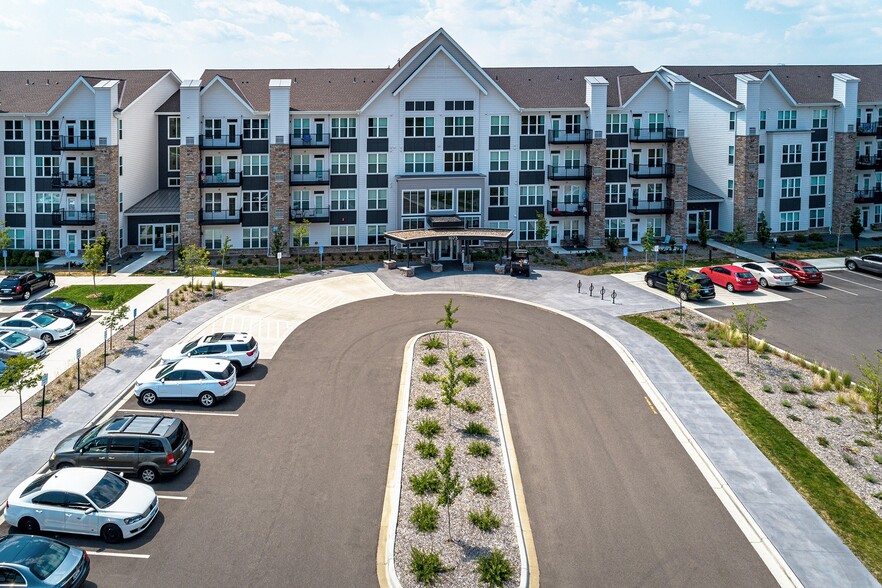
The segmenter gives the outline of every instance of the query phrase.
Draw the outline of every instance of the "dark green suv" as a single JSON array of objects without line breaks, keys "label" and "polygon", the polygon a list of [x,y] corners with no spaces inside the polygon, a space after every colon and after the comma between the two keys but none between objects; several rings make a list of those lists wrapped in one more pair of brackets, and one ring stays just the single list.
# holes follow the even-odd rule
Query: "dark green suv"
[{"label": "dark green suv", "polygon": [[189,460],[193,445],[186,425],[181,419],[173,417],[146,415],[125,415],[79,431],[61,441],[51,456],[49,464],[53,470],[73,466],[101,468],[121,474],[136,474],[142,482],[152,484],[162,475],[176,474],[183,469]]}]

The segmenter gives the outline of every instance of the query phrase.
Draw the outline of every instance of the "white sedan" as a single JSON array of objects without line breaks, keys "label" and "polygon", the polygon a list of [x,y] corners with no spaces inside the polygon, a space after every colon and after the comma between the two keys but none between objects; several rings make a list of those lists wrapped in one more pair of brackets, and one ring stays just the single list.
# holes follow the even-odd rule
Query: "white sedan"
[{"label": "white sedan", "polygon": [[36,358],[39,358],[45,355],[48,347],[46,342],[41,340],[30,337],[21,333],[4,330],[0,330],[0,357],[7,359],[17,355],[25,355]]},{"label": "white sedan", "polygon": [[54,472],[50,472],[29,477],[11,492],[8,501],[4,519],[27,535],[45,531],[92,535],[98,535],[108,543],[115,543],[139,534],[149,526],[158,512],[158,501],[153,489],[145,484],[127,480],[117,474],[103,470],[91,468],[70,467]]},{"label": "white sedan", "polygon": [[159,399],[184,400],[197,400],[204,407],[212,407],[218,398],[225,397],[234,389],[237,381],[235,368],[230,361],[221,359],[197,358],[185,358],[176,362],[148,369],[137,378],[134,393],[141,403],[148,406],[153,404]]},{"label": "white sedan", "polygon": [[0,322],[0,329],[21,333],[31,337],[41,339],[48,344],[69,337],[75,333],[75,323],[69,319],[35,311],[19,313]]},{"label": "white sedan", "polygon": [[797,279],[778,266],[769,262],[743,262],[735,265],[749,271],[758,281],[760,286],[765,288],[772,287],[789,287],[797,285]]}]

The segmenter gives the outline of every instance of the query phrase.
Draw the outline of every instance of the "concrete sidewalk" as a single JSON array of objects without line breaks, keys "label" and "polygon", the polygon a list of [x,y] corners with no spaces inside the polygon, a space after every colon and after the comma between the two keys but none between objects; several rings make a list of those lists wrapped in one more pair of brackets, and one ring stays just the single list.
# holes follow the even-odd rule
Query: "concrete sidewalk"
[{"label": "concrete sidewalk", "polygon": [[730,246],[718,241],[712,240],[708,240],[708,246],[737,256],[746,260],[758,262],[767,262],[769,259],[749,252],[747,251]]}]

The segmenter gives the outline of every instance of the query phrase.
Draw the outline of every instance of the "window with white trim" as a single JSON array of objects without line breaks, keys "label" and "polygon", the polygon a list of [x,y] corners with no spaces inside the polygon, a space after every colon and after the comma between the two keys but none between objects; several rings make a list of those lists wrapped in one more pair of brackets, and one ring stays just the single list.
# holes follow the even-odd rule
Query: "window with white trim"
[{"label": "window with white trim", "polygon": [[291,135],[296,138],[301,138],[302,136],[311,134],[310,131],[310,119],[306,118],[291,118]]},{"label": "window with white trim", "polygon": [[606,148],[606,169],[623,169],[627,168],[627,148]]},{"label": "window with white trim", "polygon": [[94,243],[96,239],[96,230],[82,229],[84,230],[80,230],[80,247],[83,248]]},{"label": "window with white trim", "polygon": [[828,109],[814,109],[813,112],[812,125],[812,129],[824,129],[828,128]]},{"label": "window with white trim", "polygon": [[765,195],[765,180],[763,179],[758,179],[757,186],[757,197],[762,199]]},{"label": "window with white trim", "polygon": [[827,142],[813,142],[812,147],[811,162],[827,162]]},{"label": "window with white trim", "polygon": [[423,229],[425,228],[425,217],[412,217],[408,218],[402,218],[402,229],[406,230]]},{"label": "window with white trim", "polygon": [[368,189],[367,204],[367,209],[372,210],[383,210],[387,209],[387,188],[374,188],[372,189]]},{"label": "window with white trim", "polygon": [[816,208],[814,209],[809,209],[809,228],[821,228],[825,227],[825,208]]},{"label": "window with white trim", "polygon": [[206,249],[213,250],[221,249],[223,245],[223,231],[220,229],[215,229],[207,228],[203,229],[204,241],[204,246]]},{"label": "window with white trim", "polygon": [[521,135],[545,135],[545,119],[544,115],[522,115],[521,120]]},{"label": "window with white trim", "polygon": [[794,231],[799,230],[800,219],[800,215],[799,211],[793,211],[789,212],[780,212],[780,231]]},{"label": "window with white trim", "polygon": [[356,138],[356,118],[352,117],[347,118],[331,118],[331,138]]},{"label": "window with white trim", "polygon": [[445,137],[474,137],[474,117],[470,116],[447,116],[445,119]]},{"label": "window with white trim", "polygon": [[24,160],[24,156],[6,156],[5,157],[5,177],[24,177],[25,173]]},{"label": "window with white trim", "polygon": [[801,144],[786,144],[782,146],[782,164],[788,164],[801,163]]},{"label": "window with white trim", "polygon": [[502,229],[507,230],[509,227],[509,222],[504,220],[498,220],[494,221],[488,221],[487,224],[488,228],[495,229]]},{"label": "window with white trim", "polygon": [[36,228],[36,248],[43,250],[56,250],[60,249],[60,229],[46,229]]},{"label": "window with white trim", "polygon": [[168,172],[180,172],[180,146],[168,146]]},{"label": "window with white trim", "polygon": [[767,111],[760,111],[759,114],[759,126],[760,130],[764,130],[766,129],[767,121]]},{"label": "window with white trim", "polygon": [[434,137],[434,118],[430,116],[424,117],[405,117],[405,137]]},{"label": "window with white trim", "polygon": [[405,111],[434,111],[434,101],[405,101]]},{"label": "window with white trim", "polygon": [[295,174],[308,174],[310,170],[310,155],[303,153],[294,153],[291,157],[291,172]]},{"label": "window with white trim", "polygon": [[440,211],[444,211],[453,210],[454,198],[453,190],[431,190],[429,193],[429,212]]},{"label": "window with white trim", "polygon": [[25,207],[24,200],[25,196],[23,192],[5,192],[5,213],[25,213]]},{"label": "window with white trim", "polygon": [[268,126],[269,120],[265,118],[258,119],[243,119],[243,139],[249,139],[253,140],[258,139],[268,139]]},{"label": "window with white trim", "polygon": [[614,114],[606,114],[606,134],[624,134],[628,132],[628,114],[622,113],[618,113]]},{"label": "window with white trim", "polygon": [[219,212],[223,211],[223,194],[219,192],[208,192],[203,195],[203,210],[206,212]]},{"label": "window with white trim", "polygon": [[[83,193],[80,197],[80,212],[95,212],[96,206],[96,193]],[[120,192],[120,196],[122,195]]]},{"label": "window with white trim", "polygon": [[268,155],[243,155],[242,162],[242,176],[268,176]]},{"label": "window with white trim", "polygon": [[356,225],[331,225],[330,230],[330,244],[333,246],[340,246],[355,245],[355,241]]},{"label": "window with white trim", "polygon": [[421,214],[425,214],[426,204],[426,195],[425,191],[419,190],[406,190],[402,192],[402,215]]},{"label": "window with white trim", "polygon": [[470,172],[474,170],[474,153],[470,151],[464,152],[444,152],[444,172]]},{"label": "window with white trim", "polygon": [[307,190],[293,190],[291,193],[291,208],[295,210],[306,210],[310,208],[310,192]]},{"label": "window with white trim", "polygon": [[385,245],[387,241],[385,237],[383,236],[387,230],[387,224],[367,224],[367,245]]},{"label": "window with white trim", "polygon": [[605,204],[625,204],[627,200],[627,183],[607,183],[605,186]]},{"label": "window with white trim", "polygon": [[335,189],[330,191],[330,210],[338,211],[345,210],[356,210],[356,203],[357,191],[354,189]]},{"label": "window with white trim", "polygon": [[490,136],[509,136],[510,132],[509,127],[509,115],[492,115],[490,118]]},{"label": "window with white trim", "polygon": [[23,141],[23,120],[5,120],[5,141]]},{"label": "window with white trim", "polygon": [[729,146],[728,149],[728,162],[729,166],[734,164],[735,152],[735,146]]},{"label": "window with white trim", "polygon": [[367,174],[386,174],[388,170],[387,162],[388,160],[388,154],[384,153],[368,153],[368,165]]},{"label": "window with white trim", "polygon": [[521,162],[520,169],[522,171],[544,171],[545,167],[545,162],[544,158],[545,152],[544,150],[522,150],[520,153]]},{"label": "window with white trim", "polygon": [[759,145],[758,150],[758,163],[761,164],[765,164],[766,145]]},{"label": "window with white trim", "polygon": [[59,174],[60,157],[56,156],[35,156],[35,177],[52,177]]},{"label": "window with white trim", "polygon": [[604,222],[605,224],[605,233],[606,237],[614,236],[620,239],[624,239],[626,235],[626,218],[606,218]]},{"label": "window with white trim", "polygon": [[152,247],[153,243],[153,224],[139,224],[139,239],[138,244],[142,247]]},{"label": "window with white trim", "polygon": [[522,185],[520,188],[520,196],[519,200],[520,206],[538,206],[544,204],[544,185]]},{"label": "window with white trim", "polygon": [[60,205],[61,197],[60,193],[45,193],[39,192],[35,194],[35,212],[46,214],[56,212],[60,210]]},{"label": "window with white trim", "polygon": [[664,183],[651,183],[647,185],[647,201],[652,202],[661,202],[664,196]]},{"label": "window with white trim", "polygon": [[519,220],[519,240],[524,240],[528,241],[532,240],[536,240],[537,224],[536,218],[531,220]]},{"label": "window with white trim", "polygon": [[242,208],[243,212],[268,212],[268,191],[246,191],[242,193]]},{"label": "window with white trim", "polygon": [[474,110],[474,100],[457,100],[455,101],[445,101],[445,110],[450,111]]},{"label": "window with white trim", "polygon": [[564,151],[564,156],[565,168],[570,169],[576,169],[581,168],[582,164],[581,159],[581,152],[578,150],[573,150],[569,149]]},{"label": "window with white trim", "polygon": [[796,129],[797,117],[797,110],[779,110],[777,113],[777,130],[789,130]]},{"label": "window with white trim", "polygon": [[729,130],[735,130],[736,122],[736,113],[734,112],[730,112],[729,115]]},{"label": "window with white trim", "polygon": [[734,196],[734,180],[729,179],[731,180],[727,180],[727,197],[729,198],[733,198]]},{"label": "window with white trim", "polygon": [[565,133],[570,134],[577,134],[581,132],[581,115],[577,114],[566,114],[565,117]]},{"label": "window with white trim", "polygon": [[243,243],[243,248],[248,249],[264,249],[268,248],[269,238],[268,239],[269,231],[268,227],[242,227]]},{"label": "window with white trim", "polygon": [[801,187],[801,178],[783,178],[781,181],[781,189],[780,198],[796,198],[800,197]]},{"label": "window with white trim", "polygon": [[167,125],[168,129],[167,135],[168,139],[181,139],[181,121],[179,116],[169,116]]},{"label": "window with white trim", "polygon": [[490,171],[509,171],[509,151],[490,151],[489,155],[490,157]]},{"label": "window with white trim", "polygon": [[459,189],[457,192],[457,212],[461,214],[464,213],[481,213],[481,191],[478,189]]},{"label": "window with white trim", "polygon": [[348,174],[346,175],[356,174],[357,153],[331,153],[331,173],[334,174]]},{"label": "window with white trim", "polygon": [[10,249],[25,249],[25,228],[8,228],[8,233],[11,240],[10,243]]},{"label": "window with white trim", "polygon": [[826,176],[810,176],[810,196],[826,195]]},{"label": "window with white trim", "polygon": [[405,173],[430,173],[434,172],[434,153],[430,152],[409,152],[405,154]]},{"label": "window with white trim", "polygon": [[509,186],[489,186],[489,206],[493,207],[498,206],[508,206],[509,202]]},{"label": "window with white trim", "polygon": [[564,218],[561,223],[562,227],[562,239],[567,240],[580,236],[580,221],[577,219],[568,219]]},{"label": "window with white trim", "polygon": [[368,138],[383,138],[388,137],[388,118],[384,117],[370,117],[368,120]]},{"label": "window with white trim", "polygon": [[39,119],[34,121],[35,133],[35,141],[49,141],[55,138],[59,135],[59,120]]},{"label": "window with white trim", "polygon": [[646,220],[646,227],[647,231],[651,231],[656,237],[661,237],[664,232],[664,219],[660,217],[647,217]]}]

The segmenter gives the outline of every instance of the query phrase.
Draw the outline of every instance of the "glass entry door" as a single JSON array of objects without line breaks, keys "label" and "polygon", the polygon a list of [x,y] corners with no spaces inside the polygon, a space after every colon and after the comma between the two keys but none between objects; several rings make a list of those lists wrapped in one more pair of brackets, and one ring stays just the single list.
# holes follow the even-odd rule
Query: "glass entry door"
[{"label": "glass entry door", "polygon": [[153,251],[162,251],[166,250],[165,241],[165,225],[153,225]]}]

